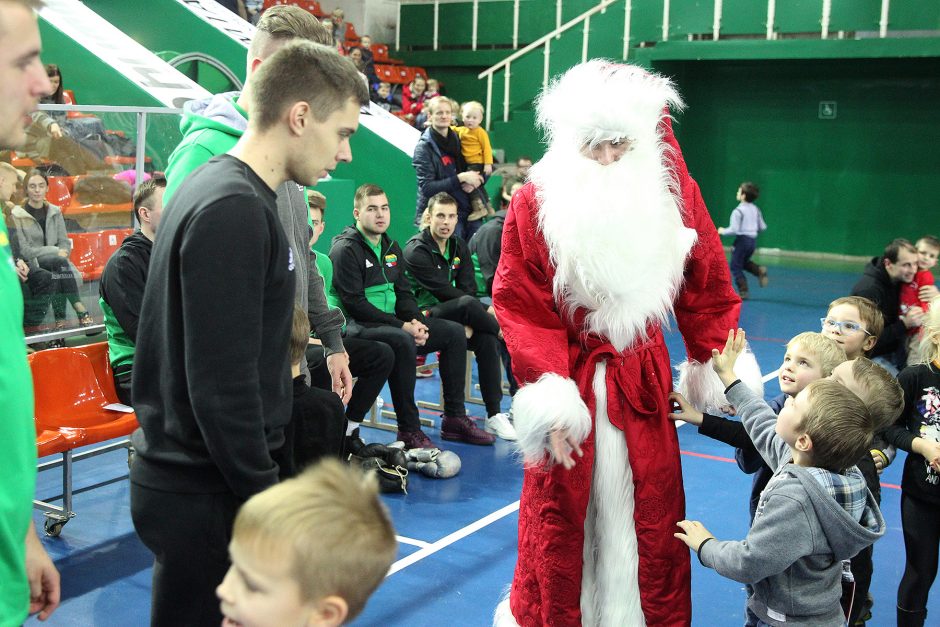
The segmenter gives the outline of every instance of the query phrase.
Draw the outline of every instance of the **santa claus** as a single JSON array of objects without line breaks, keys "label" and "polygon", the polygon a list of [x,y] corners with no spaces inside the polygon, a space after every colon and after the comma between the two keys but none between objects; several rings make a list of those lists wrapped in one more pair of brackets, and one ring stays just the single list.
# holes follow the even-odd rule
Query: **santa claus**
[{"label": "santa claus", "polygon": [[[719,237],[673,134],[668,110],[682,104],[669,80],[636,67],[596,59],[573,68],[552,83],[537,100],[537,118],[549,145],[544,158],[531,168],[529,183],[514,196],[504,226],[501,258],[494,283],[493,300],[521,387],[513,402],[514,420],[526,466],[520,507],[518,559],[510,595],[497,609],[497,625],[688,625],[691,621],[689,552],[674,536],[676,522],[686,518],[676,426],[667,417],[673,376],[662,330],[674,317],[686,344],[687,360],[679,386],[700,408],[725,406],[722,387],[708,365],[713,348],[723,346],[729,329],[737,327],[740,301],[733,290]],[[760,388],[760,374],[751,354],[745,379]]]}]

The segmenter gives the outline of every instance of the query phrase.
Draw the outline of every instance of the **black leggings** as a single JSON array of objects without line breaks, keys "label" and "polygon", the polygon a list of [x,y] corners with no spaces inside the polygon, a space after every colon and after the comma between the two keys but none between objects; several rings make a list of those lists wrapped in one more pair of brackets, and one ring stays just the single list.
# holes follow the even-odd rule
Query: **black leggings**
[{"label": "black leggings", "polygon": [[910,496],[906,491],[902,491],[901,502],[901,516],[906,555],[906,565],[898,590],[897,605],[902,609],[915,612],[926,608],[928,594],[937,574],[938,562],[938,548],[940,548],[940,506]]},{"label": "black leggings", "polygon": [[66,314],[66,301],[70,302],[74,308],[77,303],[81,303],[77,279],[66,257],[47,255],[39,258],[40,266],[52,273],[54,289],[52,297],[53,314],[56,321],[64,321]]}]

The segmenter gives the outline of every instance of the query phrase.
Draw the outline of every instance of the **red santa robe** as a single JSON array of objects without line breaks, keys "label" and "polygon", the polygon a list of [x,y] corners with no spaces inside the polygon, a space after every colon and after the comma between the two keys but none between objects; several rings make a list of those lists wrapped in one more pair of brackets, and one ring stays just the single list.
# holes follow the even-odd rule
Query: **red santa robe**
[{"label": "red santa robe", "polygon": [[[690,239],[673,278],[653,288],[666,305],[645,319],[631,342],[621,351],[585,322],[591,311],[557,302],[555,278],[557,260],[544,233],[537,187],[531,182],[515,194],[505,223],[500,264],[494,285],[494,305],[511,354],[514,375],[523,386],[513,403],[522,448],[532,444],[543,447],[549,429],[568,428],[581,444],[583,455],[569,471],[559,464],[527,463],[520,505],[518,559],[509,600],[513,620],[521,626],[603,624],[690,625],[691,619],[689,551],[673,534],[685,515],[678,442],[674,423],[667,418],[673,376],[660,325],[672,309],[684,339],[688,357],[701,370],[711,358],[711,350],[724,344],[729,329],[737,327],[740,302],[731,285],[723,248],[696,184],[689,174],[665,111],[656,127],[665,168],[672,175],[674,201]],[[582,609],[613,605],[624,605],[607,614],[582,617]],[[609,251],[610,264],[618,264],[630,255],[623,249]],[[645,273],[642,264],[626,263],[623,272]]]}]

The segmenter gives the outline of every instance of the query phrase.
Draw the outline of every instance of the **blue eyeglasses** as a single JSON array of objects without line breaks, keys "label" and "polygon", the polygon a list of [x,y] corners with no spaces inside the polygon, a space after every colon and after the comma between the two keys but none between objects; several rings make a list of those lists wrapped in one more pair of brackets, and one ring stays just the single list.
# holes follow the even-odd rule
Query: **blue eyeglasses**
[{"label": "blue eyeglasses", "polygon": [[822,318],[820,319],[822,330],[837,330],[844,335],[854,334],[859,331],[863,332],[867,335],[873,335],[857,323],[849,321],[838,321],[827,318]]}]

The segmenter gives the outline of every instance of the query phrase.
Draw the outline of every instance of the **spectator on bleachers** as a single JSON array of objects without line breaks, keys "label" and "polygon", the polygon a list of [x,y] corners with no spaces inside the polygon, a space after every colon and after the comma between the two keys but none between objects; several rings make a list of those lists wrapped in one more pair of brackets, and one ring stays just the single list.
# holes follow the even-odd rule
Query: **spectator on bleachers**
[{"label": "spectator on bleachers", "polygon": [[402,251],[398,243],[387,235],[391,217],[387,196],[378,185],[366,184],[356,189],[353,214],[356,224],[346,227],[333,241],[329,255],[334,265],[333,284],[345,313],[359,325],[350,335],[387,343],[395,354],[395,363],[388,382],[398,422],[398,439],[404,442],[406,448],[434,448],[434,444],[421,429],[414,396],[416,355],[440,351],[439,368],[443,387],[444,407],[441,426],[441,438],[482,445],[493,444],[495,437],[480,429],[466,414],[464,403],[464,380],[466,372],[466,340],[463,327],[459,323],[424,316],[417,305],[404,272]]},{"label": "spectator on bleachers", "polygon": [[346,40],[347,24],[344,19],[345,15],[343,9],[336,7],[331,14],[332,33],[334,42],[341,44],[344,44]]},{"label": "spectator on bleachers", "polygon": [[333,34],[333,21],[329,18],[324,18],[319,21],[321,25],[328,35],[328,41],[324,42],[327,45],[334,47],[341,55],[345,55],[346,51],[343,40],[336,40]]},{"label": "spectator on bleachers", "polygon": [[916,248],[907,240],[898,238],[889,243],[881,256],[872,258],[865,268],[863,276],[855,283],[850,295],[866,297],[876,304],[884,317],[884,329],[870,354],[872,359],[896,375],[906,364],[906,342],[907,330],[921,326],[925,312],[918,306],[911,307],[902,315],[900,311],[900,284],[912,281],[918,269],[918,256]]},{"label": "spectator on bleachers", "polygon": [[426,80],[425,100],[429,100],[442,95],[440,91],[440,84],[438,80],[429,76]]},{"label": "spectator on bleachers", "polygon": [[524,185],[525,181],[514,176],[506,176],[503,181],[501,187],[501,209],[504,210],[508,209],[510,203],[513,195]]},{"label": "spectator on bleachers", "polygon": [[[343,342],[350,359],[349,365],[351,373],[356,379],[345,413],[346,417],[344,452],[353,454],[364,445],[360,437],[360,425],[371,408],[390,375],[395,359],[392,349],[385,343],[349,336],[348,332]],[[311,385],[330,390],[331,381],[320,340],[311,338],[306,353],[311,375]],[[315,190],[308,190],[309,209],[313,232],[310,242],[311,249],[316,245],[325,228],[326,197]],[[328,302],[331,308],[340,308],[340,302],[332,285],[333,267],[329,255],[313,251],[316,265],[323,279]],[[349,325],[355,328],[355,322],[349,320]]]},{"label": "spectator on bleachers", "polygon": [[99,291],[99,300],[107,333],[109,358],[117,394],[122,403],[132,406],[131,380],[140,311],[148,275],[152,248],[163,210],[163,197],[166,181],[162,178],[150,179],[138,185],[133,198],[133,207],[141,228],[127,237],[108,261],[101,276]]},{"label": "spectator on bleachers", "polygon": [[[21,626],[30,613],[37,613],[40,621],[48,619],[59,605],[61,589],[59,574],[37,535],[33,521],[33,500],[36,488],[36,432],[30,369],[24,356],[24,339],[20,310],[22,306],[19,284],[6,242],[8,238],[5,228],[0,224],[0,405],[4,409],[0,424],[0,476],[4,477],[0,495],[0,612],[4,623]],[[0,1],[0,149],[6,150],[20,146],[25,138],[23,120],[50,88],[39,58],[41,44],[34,3],[24,0]]]},{"label": "spectator on bleachers", "polygon": [[471,254],[466,242],[454,233],[457,222],[457,203],[448,193],[442,191],[430,199],[422,220],[422,230],[408,241],[404,250],[405,267],[419,307],[428,318],[454,321],[464,326],[467,338],[467,347],[474,352],[478,367],[480,388],[486,409],[485,431],[507,440],[516,440],[516,435],[507,413],[501,412],[502,390],[500,359],[501,332],[492,307],[488,310],[476,297],[476,285]]},{"label": "spectator on bleachers", "polygon": [[516,177],[517,177],[524,182],[528,179],[529,170],[533,164],[531,157],[527,156],[518,156],[516,163]]},{"label": "spectator on bleachers", "polygon": [[[358,126],[359,110],[369,97],[352,63],[324,46],[301,40],[284,46],[264,61],[248,79],[250,121],[235,146],[186,177],[168,204],[153,254],[139,322],[132,394],[140,427],[132,437],[136,455],[131,468],[131,515],[140,538],[155,555],[151,622],[153,626],[222,624],[214,590],[228,568],[226,549],[235,512],[244,500],[278,482],[278,468],[271,454],[282,446],[291,411],[290,368],[287,358],[296,275],[310,257],[292,249],[277,216],[276,189],[292,180],[310,186],[340,161],[351,161],[349,138]],[[307,234],[306,219],[299,226]]]},{"label": "spectator on bleachers", "polygon": [[391,87],[390,83],[381,81],[372,93],[372,101],[387,111],[392,112],[401,111],[400,101],[392,93]]},{"label": "spectator on bleachers", "polygon": [[248,20],[248,16],[244,0],[216,0],[217,3],[247,21]]},{"label": "spectator on bleachers", "polygon": [[370,72],[375,75],[374,60],[374,55],[371,49],[372,42],[370,35],[364,35],[360,38],[359,47],[361,48],[363,61],[368,69],[367,76]]},{"label": "spectator on bleachers", "polygon": [[14,206],[11,212],[16,227],[22,253],[27,259],[36,258],[40,266],[53,274],[55,289],[52,300],[56,331],[65,329],[66,302],[70,302],[82,327],[91,326],[94,322],[80,298],[81,275],[69,259],[71,247],[61,209],[47,201],[45,197],[48,190],[48,180],[45,173],[33,168],[26,177],[27,201],[23,207]]},{"label": "spectator on bleachers", "polygon": [[19,237],[11,216],[12,207],[11,196],[18,180],[17,170],[9,163],[0,163],[0,200],[15,269],[21,283],[24,305],[23,326],[27,331],[39,326],[42,322],[49,307],[54,289],[52,273],[40,267],[36,258],[28,258],[23,255],[19,243]]},{"label": "spectator on bleachers", "polygon": [[[504,223],[508,208],[508,204],[495,213],[492,219],[483,224],[471,238],[468,243],[470,251],[477,259],[482,276],[486,286],[486,292],[487,296],[492,296],[492,285],[501,252],[501,242]],[[503,184],[503,195],[505,199],[507,192],[507,185],[509,198],[524,185],[520,180],[508,179]]]},{"label": "spectator on bleachers", "polygon": [[[351,378],[341,336],[343,320],[339,312],[329,311],[324,293],[323,282],[309,254],[308,208],[303,189],[293,182],[287,181],[278,188],[277,212],[296,261],[296,303],[307,309],[312,327],[323,342],[334,379],[334,390],[351,389]],[[184,138],[170,156],[166,170],[167,182],[165,201],[170,203],[176,189],[190,173],[213,157],[229,152],[247,128],[250,114],[250,86],[241,91],[218,94],[206,99],[186,102],[180,128]],[[299,7],[290,5],[276,5],[264,11],[247,53],[247,73],[249,77],[273,54],[292,41],[305,40],[326,45],[329,34],[312,14]],[[301,369],[305,376],[310,375],[305,361]]]},{"label": "spectator on bleachers", "polygon": [[378,78],[374,71],[374,67],[370,68],[364,61],[362,48],[358,47],[352,47],[348,53],[349,58],[351,59],[356,66],[357,70],[366,77],[370,89],[379,83]]},{"label": "spectator on bleachers", "polygon": [[[83,115],[79,117],[69,118],[65,112],[43,112],[54,120],[61,128],[61,133],[79,142],[89,136],[96,136],[103,140],[106,133],[102,121],[97,116],[89,115]],[[57,64],[46,64],[46,71],[53,88],[51,93],[40,100],[41,104],[53,104],[62,105],[73,104],[70,99],[66,98],[64,80],[61,70]]]},{"label": "spectator on bleachers", "polygon": [[[493,155],[488,133],[482,125],[484,113],[483,105],[476,101],[467,101],[461,107],[461,124],[452,128],[457,134],[460,140],[462,154],[468,170],[482,174],[484,183],[493,172]],[[470,193],[471,212],[467,219],[471,223],[481,220],[485,217],[494,213],[485,190],[482,186]]]},{"label": "spectator on bleachers", "polygon": [[418,116],[422,114],[425,102],[426,81],[424,77],[420,75],[416,75],[413,79],[410,84],[405,86],[402,92],[402,110],[405,114],[406,120],[413,125],[417,126],[416,121]]},{"label": "spectator on bleachers", "polygon": [[440,192],[447,192],[458,202],[458,223],[454,233],[460,237],[469,239],[480,225],[480,221],[468,223],[467,219],[471,211],[469,195],[484,183],[482,174],[467,170],[457,133],[452,131],[453,109],[452,101],[445,97],[438,97],[426,103],[432,124],[422,134],[415,148],[412,163],[416,171],[418,190],[415,223],[420,224],[422,215],[431,197]]}]

